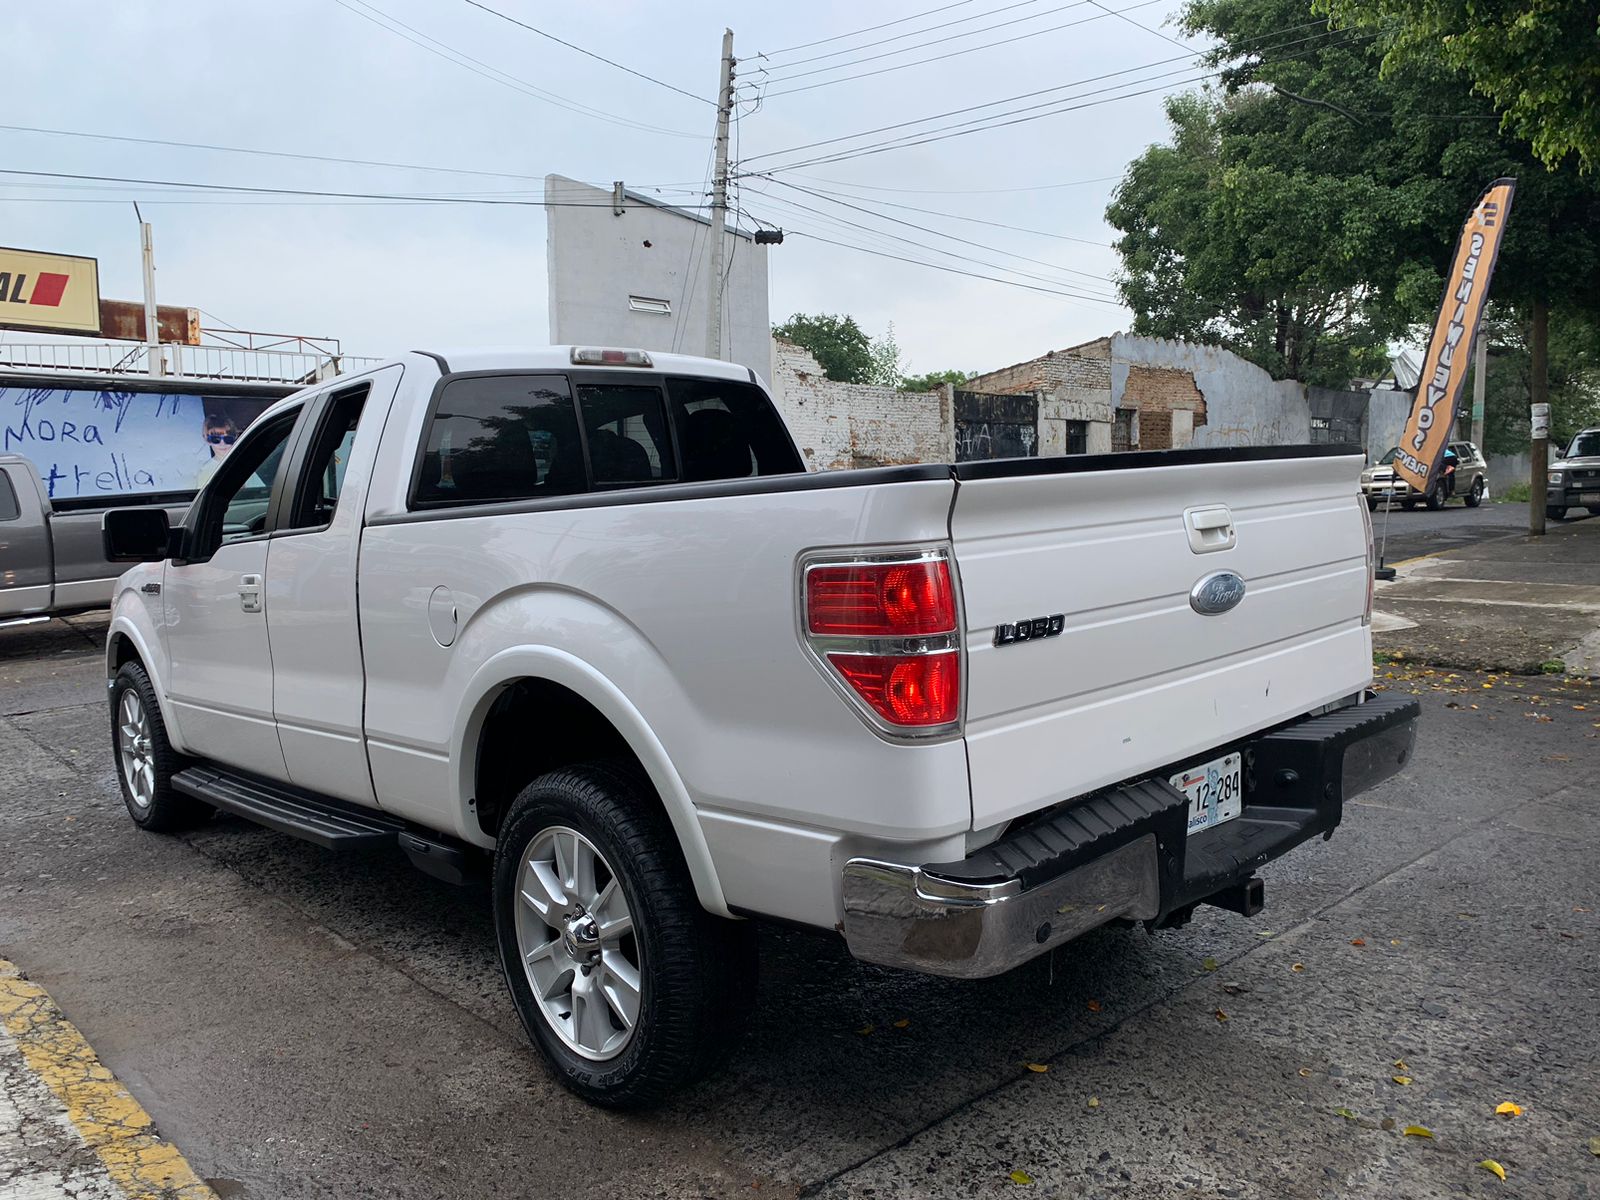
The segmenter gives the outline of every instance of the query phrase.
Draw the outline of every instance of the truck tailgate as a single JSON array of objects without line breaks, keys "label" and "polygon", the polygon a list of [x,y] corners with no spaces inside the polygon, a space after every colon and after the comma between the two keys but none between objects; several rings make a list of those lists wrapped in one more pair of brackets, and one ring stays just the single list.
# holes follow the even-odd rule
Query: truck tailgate
[{"label": "truck tailgate", "polygon": [[[1108,784],[1202,757],[1223,744],[1358,691],[1371,677],[1370,633],[1363,619],[1368,585],[1366,524],[1356,486],[1363,459],[1342,447],[1141,456],[1136,467],[1107,458],[962,465],[950,522],[964,605],[967,649],[967,740],[974,828],[985,828]],[[1191,605],[1191,591],[1201,579],[1226,570],[1245,581],[1244,597],[1231,609],[1206,616]],[[997,642],[997,628],[1025,622],[1040,636]],[[1231,548],[1212,548],[1232,531]]]}]

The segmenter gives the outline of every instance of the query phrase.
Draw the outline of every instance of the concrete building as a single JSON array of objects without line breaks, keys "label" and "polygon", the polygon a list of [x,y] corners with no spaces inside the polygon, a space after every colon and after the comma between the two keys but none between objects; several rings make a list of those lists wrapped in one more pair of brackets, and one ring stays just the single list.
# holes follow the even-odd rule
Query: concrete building
[{"label": "concrete building", "polygon": [[[708,218],[623,189],[619,203],[612,189],[598,188],[556,175],[545,178],[550,340],[553,344],[584,343],[693,354],[706,353],[711,236]],[[770,368],[767,247],[731,229],[725,235],[722,357],[765,374]]]}]

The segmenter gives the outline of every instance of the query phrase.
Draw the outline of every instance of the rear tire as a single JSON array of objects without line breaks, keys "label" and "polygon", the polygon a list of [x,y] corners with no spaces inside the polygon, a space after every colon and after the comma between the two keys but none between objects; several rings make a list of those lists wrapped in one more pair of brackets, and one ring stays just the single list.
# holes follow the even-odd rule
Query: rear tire
[{"label": "rear tire", "polygon": [[1561,521],[1565,520],[1567,510],[1566,507],[1550,506],[1546,506],[1546,513],[1547,519],[1554,521]]},{"label": "rear tire", "polygon": [[671,824],[647,785],[616,764],[595,763],[558,770],[534,780],[516,798],[501,829],[495,853],[493,896],[496,932],[503,972],[523,1026],[561,1083],[591,1103],[612,1108],[648,1108],[712,1070],[726,1058],[754,1001],[755,934],[750,924],[713,917],[701,907]]},{"label": "rear tire", "polygon": [[113,681],[110,699],[113,756],[126,808],[136,825],[153,832],[167,832],[195,826],[206,821],[214,810],[202,802],[174,791],[170,777],[186,765],[186,760],[174,750],[168,738],[153,685],[141,663],[129,661],[119,669]]},{"label": "rear tire", "polygon": [[1400,500],[1400,505],[1404,511],[1414,511],[1417,501],[1413,498],[1409,498]]},{"label": "rear tire", "polygon": [[1600,506],[1592,506],[1586,506],[1586,511],[1592,515],[1600,515]]},{"label": "rear tire", "polygon": [[1367,497],[1366,502],[1369,511],[1377,511],[1379,504],[1379,500],[1374,497]]},{"label": "rear tire", "polygon": [[1483,499],[1486,489],[1484,482],[1481,476],[1475,480],[1471,489],[1464,499],[1465,505],[1470,508],[1479,507]]}]

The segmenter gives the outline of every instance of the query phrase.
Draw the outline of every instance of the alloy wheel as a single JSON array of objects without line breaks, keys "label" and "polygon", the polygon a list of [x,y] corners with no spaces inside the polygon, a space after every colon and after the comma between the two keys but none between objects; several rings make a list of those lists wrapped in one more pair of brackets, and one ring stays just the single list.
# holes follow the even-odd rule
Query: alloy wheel
[{"label": "alloy wheel", "polygon": [[131,803],[141,812],[147,811],[153,802],[156,784],[155,759],[149,719],[139,694],[131,688],[123,691],[118,704],[118,748],[123,776]]}]

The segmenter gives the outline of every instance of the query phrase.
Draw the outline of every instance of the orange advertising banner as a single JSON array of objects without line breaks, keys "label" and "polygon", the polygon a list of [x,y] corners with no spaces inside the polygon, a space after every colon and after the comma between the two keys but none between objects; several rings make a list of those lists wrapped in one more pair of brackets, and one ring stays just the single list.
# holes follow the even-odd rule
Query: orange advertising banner
[{"label": "orange advertising banner", "polygon": [[1394,460],[1395,472],[1419,492],[1427,492],[1451,436],[1471,353],[1515,189],[1515,178],[1501,178],[1493,182],[1483,193],[1466,221],[1457,248],[1419,379],[1417,394]]}]

